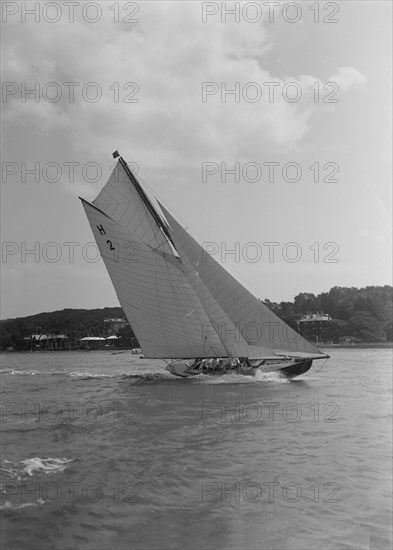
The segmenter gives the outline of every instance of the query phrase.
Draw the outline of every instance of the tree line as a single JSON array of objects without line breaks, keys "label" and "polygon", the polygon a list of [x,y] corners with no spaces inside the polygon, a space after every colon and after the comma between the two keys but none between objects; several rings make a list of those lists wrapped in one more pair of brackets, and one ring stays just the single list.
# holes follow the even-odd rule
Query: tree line
[{"label": "tree line", "polygon": [[[295,329],[299,331],[298,321],[307,314],[323,312],[332,318],[332,328],[329,337],[331,341],[338,342],[340,338],[349,337],[355,342],[363,342],[376,343],[393,341],[392,305],[393,301],[393,287],[387,285],[383,286],[368,286],[364,288],[346,287],[333,287],[329,291],[315,295],[311,293],[299,293],[292,302],[275,302],[265,299],[264,303],[278,316]],[[0,321],[1,349],[26,350],[31,348],[31,340],[27,339],[35,334],[67,335],[66,348],[79,348],[81,338],[88,336],[108,337],[109,333],[109,326],[104,319],[125,318],[121,307],[108,308],[87,310],[83,309],[65,309],[60,311],[46,312],[26,317]],[[117,335],[121,337],[117,345],[132,347],[139,346],[130,325],[117,330]]]},{"label": "tree line", "polygon": [[305,315],[320,312],[330,315],[335,325],[334,336],[335,341],[345,337],[351,337],[354,342],[367,342],[372,343],[393,342],[392,308],[393,304],[393,286],[384,286],[368,286],[364,288],[334,286],[329,292],[320,293],[316,296],[312,293],[301,293],[294,297],[294,301],[277,303],[266,300],[266,305],[283,320],[295,328],[299,320]]}]

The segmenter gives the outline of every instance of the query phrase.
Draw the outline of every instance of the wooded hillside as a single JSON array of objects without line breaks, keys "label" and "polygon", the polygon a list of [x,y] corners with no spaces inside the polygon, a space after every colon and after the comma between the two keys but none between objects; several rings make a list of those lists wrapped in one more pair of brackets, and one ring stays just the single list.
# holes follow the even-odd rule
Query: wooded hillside
[{"label": "wooded hillside", "polygon": [[[337,325],[332,337],[336,342],[341,337],[350,337],[359,342],[393,342],[392,310],[393,298],[393,287],[386,285],[382,287],[372,286],[360,288],[333,287],[330,291],[315,295],[311,293],[299,293],[292,302],[282,302],[278,303],[265,299],[266,305],[286,322],[296,329],[298,322],[305,314],[323,312],[330,315]],[[1,336],[1,349],[5,350],[11,348],[18,350],[29,349],[29,342],[24,339],[34,334],[61,334],[67,336],[67,347],[79,347],[81,338],[88,336],[101,336],[105,337],[109,335],[109,326],[104,319],[125,318],[121,307],[108,308],[87,310],[81,309],[65,309],[60,311],[46,312],[22,318],[0,320]],[[136,346],[137,344],[132,331],[128,325],[116,331],[123,345]]]}]

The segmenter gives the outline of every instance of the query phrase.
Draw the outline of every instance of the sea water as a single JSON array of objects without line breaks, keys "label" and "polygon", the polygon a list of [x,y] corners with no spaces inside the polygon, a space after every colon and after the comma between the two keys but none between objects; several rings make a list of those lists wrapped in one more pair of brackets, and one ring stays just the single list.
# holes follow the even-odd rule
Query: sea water
[{"label": "sea water", "polygon": [[338,549],[391,549],[392,478],[391,435],[392,350],[331,348],[331,360],[315,362],[310,372],[290,382],[274,374],[252,377],[229,375],[217,378],[201,375],[193,379],[176,378],[164,370],[165,362],[142,359],[128,352],[73,352],[10,354],[1,355],[2,387],[2,548],[19,550],[108,549]]}]

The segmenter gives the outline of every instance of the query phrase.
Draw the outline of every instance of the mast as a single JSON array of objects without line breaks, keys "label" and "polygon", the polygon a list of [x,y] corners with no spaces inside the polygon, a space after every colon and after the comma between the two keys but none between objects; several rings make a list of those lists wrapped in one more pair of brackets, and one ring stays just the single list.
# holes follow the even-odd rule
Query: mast
[{"label": "mast", "polygon": [[161,218],[148,197],[140,184],[128,166],[126,162],[120,154],[116,150],[113,154],[113,158],[118,158],[121,165],[143,201],[149,211],[159,227],[164,234],[170,242],[176,251],[176,248],[168,229]]}]

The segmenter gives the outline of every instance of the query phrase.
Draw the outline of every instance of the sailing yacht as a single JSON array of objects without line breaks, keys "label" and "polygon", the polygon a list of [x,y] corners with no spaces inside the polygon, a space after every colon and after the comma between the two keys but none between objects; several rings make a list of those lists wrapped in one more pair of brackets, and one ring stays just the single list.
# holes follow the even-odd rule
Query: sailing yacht
[{"label": "sailing yacht", "polygon": [[310,370],[313,360],[329,357],[291,328],[243,286],[212,257],[201,246],[157,199],[149,196],[118,151],[112,154],[118,160],[108,181],[93,202],[81,199],[95,239],[123,310],[138,340],[145,358],[171,360],[166,369],[174,375],[185,377],[207,374],[216,376],[231,373],[254,375],[258,371],[267,372],[276,371],[289,379]]}]

